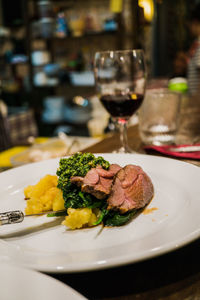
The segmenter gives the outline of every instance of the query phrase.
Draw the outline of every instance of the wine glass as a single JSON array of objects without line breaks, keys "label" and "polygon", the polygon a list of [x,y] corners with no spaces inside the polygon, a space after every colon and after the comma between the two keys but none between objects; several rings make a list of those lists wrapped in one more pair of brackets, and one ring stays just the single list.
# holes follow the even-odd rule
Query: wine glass
[{"label": "wine glass", "polygon": [[115,51],[108,51],[96,52],[94,60],[94,73],[97,92],[101,102],[119,128],[120,134],[121,148],[114,152],[125,153],[130,153],[135,152],[128,146],[127,133],[127,123],[129,119],[141,105],[144,97],[146,82],[146,75],[144,55],[143,50],[119,50]]}]

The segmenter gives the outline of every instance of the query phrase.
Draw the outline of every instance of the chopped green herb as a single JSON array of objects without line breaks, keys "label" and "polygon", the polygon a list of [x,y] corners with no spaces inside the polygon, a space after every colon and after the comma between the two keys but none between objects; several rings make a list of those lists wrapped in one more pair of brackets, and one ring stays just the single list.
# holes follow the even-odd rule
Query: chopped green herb
[{"label": "chopped green herb", "polygon": [[58,181],[58,186],[63,192],[63,196],[65,203],[65,208],[69,208],[69,207],[73,208],[92,207],[90,208],[96,207],[100,207],[106,202],[102,201],[99,201],[93,196],[89,194],[82,192],[80,188],[70,182],[70,178],[73,176],[79,176],[84,177],[91,168],[95,168],[98,165],[107,170],[110,166],[110,163],[100,156],[96,157],[91,153],[83,153],[78,152],[68,158],[64,158],[60,159],[59,167],[57,171]]}]

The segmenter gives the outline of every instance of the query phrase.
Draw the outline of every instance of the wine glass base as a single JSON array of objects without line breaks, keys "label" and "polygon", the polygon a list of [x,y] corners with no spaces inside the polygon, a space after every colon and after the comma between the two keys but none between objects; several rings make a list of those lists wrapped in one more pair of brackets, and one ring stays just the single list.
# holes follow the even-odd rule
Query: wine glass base
[{"label": "wine glass base", "polygon": [[125,153],[123,154],[128,153],[135,153],[137,152],[132,149],[128,147],[124,148],[126,147],[121,147],[115,150],[111,152],[114,153],[118,153],[122,154]]}]

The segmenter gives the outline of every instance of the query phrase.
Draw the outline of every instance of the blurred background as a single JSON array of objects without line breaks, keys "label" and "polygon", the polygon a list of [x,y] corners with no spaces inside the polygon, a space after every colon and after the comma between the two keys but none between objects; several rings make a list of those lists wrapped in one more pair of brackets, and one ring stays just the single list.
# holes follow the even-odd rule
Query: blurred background
[{"label": "blurred background", "polygon": [[[51,0],[43,1],[21,0],[16,1],[10,0],[0,0],[0,97],[6,105],[8,116],[15,116],[30,110],[33,112],[32,118],[35,122],[31,135],[48,136],[55,136],[61,131],[68,135],[91,136],[88,125],[90,121],[104,117],[105,123],[104,132],[113,130],[105,111],[97,99],[95,92],[93,72],[93,59],[95,51],[106,50],[140,48],[144,49],[147,63],[149,82],[153,85],[165,85],[171,77],[185,77],[185,71],[180,60],[176,61],[177,53],[187,51],[192,41],[189,33],[187,20],[194,5],[200,1],[192,0],[66,0]],[[90,126],[101,126],[94,122]]]}]

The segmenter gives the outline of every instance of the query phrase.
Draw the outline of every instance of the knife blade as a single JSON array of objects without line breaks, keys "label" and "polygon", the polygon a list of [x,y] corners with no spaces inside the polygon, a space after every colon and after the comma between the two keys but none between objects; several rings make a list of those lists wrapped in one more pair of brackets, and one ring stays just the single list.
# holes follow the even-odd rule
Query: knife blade
[{"label": "knife blade", "polygon": [[200,151],[200,145],[190,145],[192,146],[188,145],[190,146],[175,147],[170,147],[169,149],[170,151],[179,152],[193,152]]}]

